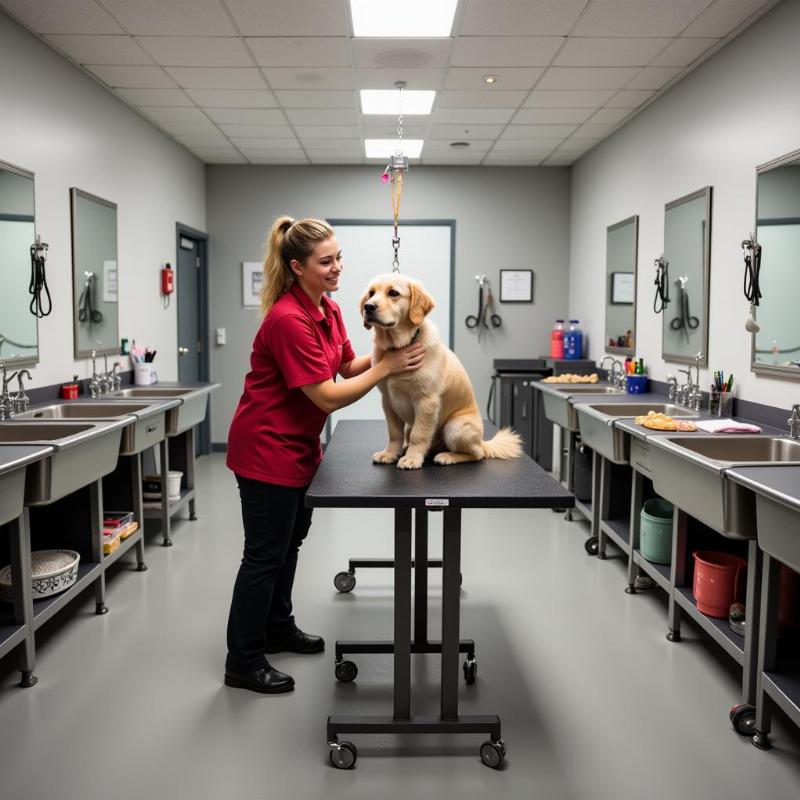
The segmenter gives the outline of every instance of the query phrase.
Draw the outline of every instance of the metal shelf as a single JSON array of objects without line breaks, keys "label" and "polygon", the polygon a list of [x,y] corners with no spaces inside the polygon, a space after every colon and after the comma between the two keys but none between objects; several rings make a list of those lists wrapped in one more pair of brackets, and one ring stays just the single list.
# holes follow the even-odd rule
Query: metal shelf
[{"label": "metal shelf", "polygon": [[[187,505],[190,500],[194,499],[195,493],[195,489],[182,489],[179,500],[169,500],[169,516],[173,516]],[[160,501],[157,506],[149,505],[146,500],[143,511],[145,519],[160,519],[162,515],[162,507]]]},{"label": "metal shelf", "polygon": [[795,642],[793,647],[788,653],[779,641],[778,648],[778,656],[775,669],[763,672],[763,688],[773,701],[788,715],[795,725],[800,726],[800,643]]},{"label": "metal shelf", "polygon": [[74,585],[65,591],[51,597],[38,600],[34,600],[33,607],[34,618],[32,623],[34,632],[79,594],[101,576],[104,564],[96,562],[81,562],[78,568],[78,577]]},{"label": "metal shelf", "polygon": [[25,638],[26,625],[22,624],[18,624],[14,622],[13,613],[13,605],[4,603],[0,609],[0,658],[19,645]]},{"label": "metal shelf", "polygon": [[671,590],[671,567],[668,565],[659,564],[649,561],[642,556],[640,551],[636,549],[633,554],[634,562],[651,578],[665,591],[669,594]]},{"label": "metal shelf", "polygon": [[140,524],[137,530],[126,538],[121,541],[119,547],[109,554],[103,556],[103,563],[106,568],[111,565],[126,553],[142,539],[143,533],[143,526]]},{"label": "metal shelf", "polygon": [[700,626],[708,634],[740,665],[744,667],[744,637],[737,634],[731,629],[727,619],[719,619],[707,616],[698,610],[692,595],[692,589],[688,587],[675,587],[675,600]]},{"label": "metal shelf", "polygon": [[630,554],[630,530],[628,520],[616,519],[600,520],[600,528],[611,540],[627,554]]},{"label": "metal shelf", "polygon": [[578,511],[585,517],[587,521],[591,522],[592,512],[592,501],[581,501],[576,496],[575,500],[575,504],[574,508]]}]

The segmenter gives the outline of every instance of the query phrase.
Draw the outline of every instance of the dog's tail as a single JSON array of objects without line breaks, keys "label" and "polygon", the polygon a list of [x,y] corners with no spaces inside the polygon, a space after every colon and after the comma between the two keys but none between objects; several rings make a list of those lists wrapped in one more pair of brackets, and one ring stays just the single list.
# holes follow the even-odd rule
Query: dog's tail
[{"label": "dog's tail", "polygon": [[481,442],[485,458],[509,459],[520,457],[523,451],[521,436],[510,428],[504,427],[499,430],[491,440]]}]

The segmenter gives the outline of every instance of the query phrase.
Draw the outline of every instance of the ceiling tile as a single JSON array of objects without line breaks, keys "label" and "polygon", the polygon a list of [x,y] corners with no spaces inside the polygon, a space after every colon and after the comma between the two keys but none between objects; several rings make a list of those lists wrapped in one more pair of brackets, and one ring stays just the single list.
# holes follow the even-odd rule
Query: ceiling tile
[{"label": "ceiling tile", "polygon": [[[397,135],[397,120],[387,121],[381,124],[377,124],[374,117],[361,115],[361,130],[364,138],[395,138]],[[407,138],[425,138],[429,126],[427,122],[424,125],[404,124],[404,136]],[[383,119],[381,116],[376,119]],[[405,118],[407,123],[409,118]],[[412,119],[418,119],[417,116]]]},{"label": "ceiling tile", "polygon": [[610,108],[625,108],[632,109],[637,108],[656,93],[651,90],[621,90],[614,95],[605,105]]},{"label": "ceiling tile", "polygon": [[670,45],[651,62],[649,66],[665,66],[684,67],[689,65],[701,55],[717,44],[719,40],[704,38],[679,38],[672,41]]},{"label": "ceiling tile", "polygon": [[[453,67],[448,70],[443,88],[447,90],[469,90],[494,91],[498,89],[505,90],[530,90],[545,71],[543,67],[513,68],[481,67]],[[487,84],[481,79],[488,74],[492,74],[498,77],[497,83],[492,85]]]},{"label": "ceiling tile", "polygon": [[112,17],[93,0],[62,0],[58,3],[51,0],[1,0],[0,5],[29,28],[39,34],[123,34],[123,30]]},{"label": "ceiling tile", "polygon": [[597,111],[591,118],[590,124],[616,124],[631,114],[631,109],[609,108],[604,108]]},{"label": "ceiling tile", "polygon": [[211,156],[205,156],[195,151],[191,151],[202,161],[207,164],[212,165],[217,164],[221,165],[228,164],[247,164],[247,160],[243,157],[237,154],[228,156],[223,155]]},{"label": "ceiling tile", "polygon": [[45,38],[72,59],[80,64],[149,65],[154,63],[152,57],[141,48],[131,37],[123,35],[50,35]]},{"label": "ceiling tile", "polygon": [[167,107],[149,106],[143,104],[138,107],[139,111],[152,120],[158,123],[199,124],[211,125],[212,124],[206,115],[199,109],[193,106],[189,107]]},{"label": "ceiling tile", "polygon": [[435,124],[430,127],[429,139],[447,139],[452,140],[461,139],[468,137],[471,139],[482,139],[493,140],[500,135],[504,127],[503,125],[477,125]]},{"label": "ceiling tile", "polygon": [[595,108],[603,105],[616,93],[612,90],[588,90],[544,91],[536,89],[531,94],[524,104],[524,107],[541,108]]},{"label": "ceiling tile", "polygon": [[165,67],[165,71],[172,76],[181,87],[192,89],[253,89],[266,88],[266,82],[260,70],[256,68],[171,67],[170,67]]},{"label": "ceiling tile", "polygon": [[195,153],[210,157],[228,155],[234,156],[237,155],[236,149],[231,146],[221,147],[198,147],[189,148]]},{"label": "ceiling tile", "polygon": [[177,86],[176,82],[159,66],[141,66],[127,65],[123,66],[107,65],[87,65],[86,68],[109,86],[117,88],[173,88]]},{"label": "ceiling tile", "polygon": [[531,140],[509,139],[500,139],[496,141],[493,148],[493,152],[509,151],[548,154],[562,143],[565,137],[554,137],[549,139]]},{"label": "ceiling tile", "polygon": [[310,139],[348,139],[360,137],[359,127],[355,126],[300,125],[294,127],[295,132],[300,139],[304,141]]},{"label": "ceiling tile", "polygon": [[485,166],[537,166],[541,164],[543,157],[542,155],[508,152],[494,152],[487,155],[482,164]]},{"label": "ceiling tile", "polygon": [[429,155],[433,153],[440,154],[449,154],[456,155],[459,153],[486,153],[492,146],[492,140],[487,140],[471,139],[467,137],[452,138],[452,141],[463,142],[469,142],[469,147],[465,149],[453,148],[450,146],[451,140],[440,139],[428,140],[424,143],[423,155]]},{"label": "ceiling tile", "polygon": [[554,155],[565,157],[578,157],[586,153],[598,144],[600,140],[596,139],[589,140],[577,141],[571,139],[558,148]]},{"label": "ceiling tile", "polygon": [[292,38],[280,37],[249,37],[245,39],[258,64],[262,66],[295,67],[350,67],[350,60],[347,37],[327,37],[317,36]]},{"label": "ceiling tile", "polygon": [[556,155],[547,159],[541,165],[545,167],[557,167],[570,166],[577,160],[577,156],[570,157],[565,155],[563,156]]},{"label": "ceiling tile", "polygon": [[174,35],[179,36],[204,35],[221,36],[238,34],[221,4],[218,0],[137,0],[102,0],[103,7],[112,14],[129,33],[140,35]]},{"label": "ceiling tile", "polygon": [[188,122],[155,122],[159,127],[165,131],[176,137],[183,136],[189,136],[204,135],[213,136],[219,133],[219,129],[209,120],[204,115],[200,121]]},{"label": "ceiling tile", "polygon": [[275,109],[241,109],[209,108],[206,112],[211,119],[218,123],[256,125],[286,125],[286,120],[282,111]]},{"label": "ceiling tile", "polygon": [[267,3],[262,0],[224,0],[241,32],[250,36],[345,36],[349,33],[344,2],[332,2],[328,0],[271,0]]},{"label": "ceiling tile", "polygon": [[461,35],[519,36],[565,36],[573,25],[586,5],[586,0],[504,0],[500,3],[495,0],[470,0],[464,13],[461,29]]},{"label": "ceiling tile", "polygon": [[116,90],[117,94],[130,104],[138,106],[193,106],[192,101],[179,89],[157,89],[121,88]]},{"label": "ceiling tile", "polygon": [[608,135],[615,128],[615,124],[586,123],[571,135],[571,139],[600,139]]},{"label": "ceiling tile", "polygon": [[661,88],[673,78],[681,72],[681,68],[669,67],[646,67],[639,72],[634,79],[629,82],[625,87],[626,89],[649,90],[656,90]]},{"label": "ceiling tile", "polygon": [[578,36],[676,36],[708,6],[709,0],[629,0],[592,0],[584,14],[571,33]]},{"label": "ceiling tile", "polygon": [[234,145],[242,150],[294,149],[299,147],[299,142],[295,137],[269,138],[264,137],[258,138],[236,137],[232,137],[231,140]]},{"label": "ceiling tile", "polygon": [[553,62],[557,66],[591,67],[636,66],[643,66],[651,61],[654,55],[660,51],[669,43],[670,39],[664,38],[582,38],[570,37]]},{"label": "ceiling tile", "polygon": [[247,90],[243,89],[187,89],[186,93],[199,105],[204,107],[233,108],[245,109],[250,108],[273,108],[278,105],[272,93],[266,89]]},{"label": "ceiling tile", "polygon": [[363,164],[364,158],[363,152],[357,155],[346,155],[336,151],[324,150],[306,151],[312,164],[359,164]]},{"label": "ceiling tile", "polygon": [[774,4],[768,0],[717,0],[686,29],[682,32],[684,36],[695,37],[725,37],[735,28],[754,14],[767,7]]},{"label": "ceiling tile", "polygon": [[447,108],[445,109],[438,109],[434,112],[433,121],[437,123],[464,124],[503,124],[509,122],[516,109],[469,109]]},{"label": "ceiling tile", "polygon": [[290,138],[294,135],[292,130],[284,120],[283,124],[269,125],[225,124],[220,124],[220,128],[228,137],[253,138]]},{"label": "ceiling tile", "polygon": [[159,64],[166,66],[249,67],[253,65],[250,55],[242,42],[235,37],[203,37],[141,36],[136,38],[137,42],[154,57]]},{"label": "ceiling tile", "polygon": [[356,125],[358,121],[358,115],[355,109],[291,109],[286,111],[286,115],[292,125],[328,125],[335,126]]},{"label": "ceiling tile", "polygon": [[480,164],[485,156],[485,152],[457,151],[450,153],[427,153],[425,148],[423,148],[421,162],[423,165],[434,166],[438,165],[445,166],[476,166]]},{"label": "ceiling tile", "polygon": [[587,109],[548,109],[526,108],[517,112],[512,121],[513,125],[550,124],[556,124],[581,123],[585,121],[595,112],[595,108]]},{"label": "ceiling tile", "polygon": [[506,108],[517,107],[525,98],[527,94],[525,91],[505,91],[487,92],[478,90],[474,91],[454,91],[444,90],[437,97],[437,108],[464,108],[468,107],[487,108]]},{"label": "ceiling tile", "polygon": [[353,90],[353,78],[351,69],[335,68],[326,69],[310,68],[286,68],[264,67],[262,71],[272,89],[329,90]]},{"label": "ceiling tile", "polygon": [[403,68],[443,68],[447,66],[451,42],[450,38],[440,39],[371,39],[353,38],[351,42],[353,63],[354,67]]},{"label": "ceiling tile", "polygon": [[182,135],[174,137],[180,142],[191,148],[216,147],[230,147],[231,143],[222,133],[210,134],[194,134]]},{"label": "ceiling tile", "polygon": [[537,90],[586,90],[619,89],[626,85],[638,72],[636,67],[553,67],[548,69],[537,86]]},{"label": "ceiling tile", "polygon": [[351,91],[323,91],[279,90],[274,93],[278,101],[283,108],[344,108],[355,109],[357,102],[356,94]]},{"label": "ceiling tile", "polygon": [[361,140],[355,139],[353,140],[341,140],[336,142],[335,147],[328,143],[322,142],[319,140],[313,140],[313,145],[304,147],[310,157],[314,154],[331,154],[336,153],[351,157],[355,156],[359,158],[364,157],[364,145]]},{"label": "ceiling tile", "polygon": [[391,68],[359,68],[354,70],[354,84],[357,89],[393,89],[398,80],[406,81],[408,89],[421,90],[438,90],[444,80],[445,69],[413,69]]},{"label": "ceiling tile", "polygon": [[252,158],[261,160],[280,161],[302,159],[306,158],[304,151],[299,145],[290,148],[269,150],[261,149],[257,149],[239,148],[241,152],[248,160]]},{"label": "ceiling tile", "polygon": [[564,40],[559,37],[490,37],[480,36],[468,37],[462,36],[457,38],[453,44],[450,59],[451,66],[466,67],[482,67],[488,64],[504,67],[520,66],[525,67],[548,66]]},{"label": "ceiling tile", "polygon": [[271,164],[286,165],[304,165],[309,163],[308,159],[301,153],[297,155],[290,153],[282,156],[278,154],[278,150],[270,153],[265,153],[261,156],[251,155],[247,160],[252,164],[258,164],[267,165]]},{"label": "ceiling tile", "polygon": [[545,140],[562,139],[570,135],[573,131],[577,129],[578,125],[558,125],[556,124],[524,125],[513,124],[508,126],[500,137],[500,141],[509,139],[526,140],[530,141],[539,140]]}]

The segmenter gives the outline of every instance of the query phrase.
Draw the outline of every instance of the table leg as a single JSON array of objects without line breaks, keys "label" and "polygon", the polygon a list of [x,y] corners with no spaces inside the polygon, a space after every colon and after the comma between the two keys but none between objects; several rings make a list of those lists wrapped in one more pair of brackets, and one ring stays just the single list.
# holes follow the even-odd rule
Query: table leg
[{"label": "table leg", "polygon": [[761,621],[759,633],[758,656],[756,679],[756,706],[755,733],[752,738],[753,745],[761,749],[770,749],[769,733],[771,729],[772,703],[763,686],[764,672],[775,669],[777,647],[780,564],[768,554],[763,554],[762,579],[760,605],[760,615]]},{"label": "table leg", "polygon": [[141,572],[147,570],[147,566],[145,562],[144,543],[145,534],[144,527],[145,523],[144,519],[144,515],[142,491],[142,454],[138,453],[130,458],[131,474],[131,494],[134,517],[139,524],[141,531],[141,536],[136,545],[137,566],[137,570]]},{"label": "table leg", "polygon": [[461,528],[461,510],[457,508],[446,508],[444,512],[443,559],[442,637],[441,680],[441,719],[446,720],[454,720],[458,718],[459,651],[460,597],[459,577],[460,572]]},{"label": "table leg", "polygon": [[161,518],[162,526],[163,546],[167,547],[172,546],[171,535],[171,520],[169,504],[168,491],[169,455],[168,437],[165,437],[160,443],[159,447],[160,457],[161,487]]},{"label": "table leg", "polygon": [[425,509],[415,509],[414,536],[415,543],[413,564],[414,572],[414,644],[421,644],[428,641],[427,618],[428,568],[428,515]]},{"label": "table leg", "polygon": [[671,579],[668,618],[669,616],[667,639],[676,642],[680,641],[680,627],[682,612],[675,598],[677,588],[685,585],[687,539],[688,533],[688,521],[687,514],[679,508],[675,508],[673,519],[673,534],[671,564]]},{"label": "table leg", "polygon": [[26,626],[25,640],[19,647],[18,665],[21,673],[20,687],[28,688],[36,684],[38,680],[33,673],[35,662],[35,651],[33,627],[33,605],[31,581],[22,577],[31,575],[31,547],[28,509],[26,506],[20,516],[10,523],[10,535],[9,539],[12,570],[12,588],[14,608],[14,619],[17,624]]},{"label": "table leg", "polygon": [[394,626],[394,718],[400,720],[410,719],[411,714],[410,677],[411,655],[411,509],[399,508],[395,510]]},{"label": "table leg", "polygon": [[635,560],[635,554],[640,545],[640,533],[641,509],[643,501],[643,476],[636,469],[632,469],[632,482],[630,516],[630,548],[628,564],[628,585],[624,591],[629,594],[636,594],[635,581],[638,570]]},{"label": "table leg", "polygon": [[[103,512],[102,478],[90,485],[90,501],[92,548],[93,559],[101,564],[104,558],[102,546]],[[105,570],[102,569],[95,583],[96,614],[100,615],[108,613],[108,609],[105,603]]]}]

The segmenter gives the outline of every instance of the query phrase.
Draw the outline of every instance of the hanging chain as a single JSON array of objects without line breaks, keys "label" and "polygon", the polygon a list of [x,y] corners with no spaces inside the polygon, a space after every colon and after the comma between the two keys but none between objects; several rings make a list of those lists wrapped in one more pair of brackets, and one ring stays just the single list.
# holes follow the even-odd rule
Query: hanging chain
[{"label": "hanging chain", "polygon": [[[399,255],[400,239],[398,231],[398,225],[403,184],[403,174],[402,170],[393,169],[391,177],[392,207],[393,211],[394,233],[392,240],[393,253],[392,268],[393,272],[400,272]],[[402,154],[402,141],[404,133],[404,120],[402,110],[402,94],[404,86],[404,82],[398,82],[400,112],[399,110],[397,131],[398,139],[398,153]]]}]

